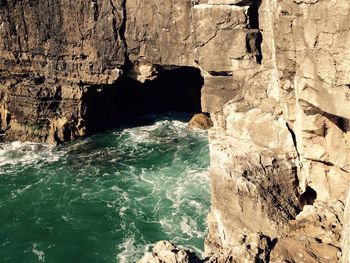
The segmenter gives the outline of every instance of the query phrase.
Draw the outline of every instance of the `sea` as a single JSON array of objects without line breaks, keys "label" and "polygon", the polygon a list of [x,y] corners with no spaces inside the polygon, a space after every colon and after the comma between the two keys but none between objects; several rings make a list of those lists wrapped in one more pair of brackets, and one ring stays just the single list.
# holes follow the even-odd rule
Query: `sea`
[{"label": "sea", "polygon": [[168,240],[202,255],[207,231],[206,219],[210,206],[210,193],[208,173],[209,159],[208,139],[205,131],[191,131],[187,128],[188,114],[170,114],[142,116],[113,130],[57,146],[26,142],[16,142],[0,144],[0,262],[85,262],[113,262],[130,263],[137,262],[157,241]]}]

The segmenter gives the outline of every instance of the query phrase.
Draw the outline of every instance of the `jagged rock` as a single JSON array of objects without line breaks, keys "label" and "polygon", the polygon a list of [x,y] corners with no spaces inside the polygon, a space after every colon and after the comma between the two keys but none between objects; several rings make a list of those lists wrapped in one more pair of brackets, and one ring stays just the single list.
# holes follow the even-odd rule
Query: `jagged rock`
[{"label": "jagged rock", "polygon": [[212,263],[230,262],[239,263],[264,262],[268,262],[270,257],[270,251],[273,244],[269,237],[257,233],[250,235],[246,236],[242,236],[240,241],[240,245],[234,246],[228,248],[222,249],[207,259],[205,262]]},{"label": "jagged rock", "polygon": [[342,263],[349,263],[350,261],[350,191],[349,191],[345,206],[344,219],[344,224],[342,236],[342,246],[343,252],[341,260]]},{"label": "jagged rock", "polygon": [[183,249],[179,249],[178,247],[167,241],[160,241],[153,247],[152,252],[146,253],[145,256],[137,263],[198,263],[203,262],[198,258],[191,252]]},{"label": "jagged rock", "polygon": [[200,114],[195,114],[189,122],[188,125],[189,129],[195,130],[197,129],[202,130],[206,130],[212,127],[213,125],[213,124],[209,117],[206,115],[202,113],[198,113]]},{"label": "jagged rock", "polygon": [[222,249],[220,252],[201,260],[193,253],[189,251],[177,248],[175,245],[167,241],[161,241],[156,244],[151,252],[145,254],[145,256],[137,263],[214,263],[231,262],[240,263],[263,262],[269,261],[271,247],[273,243],[269,238],[263,235],[257,233],[247,236],[242,236],[241,242],[240,246],[231,247],[230,249]]},{"label": "jagged rock", "polygon": [[142,64],[141,65],[137,65],[137,67],[134,66],[134,70],[137,68],[136,76],[135,77],[139,82],[143,83],[147,80],[151,81],[157,78],[157,73],[158,73],[154,65]]},{"label": "jagged rock", "polygon": [[343,220],[336,215],[340,214],[344,209],[344,205],[340,202],[334,206],[329,207],[321,202],[317,201],[312,205],[308,205],[304,206],[303,211],[295,218],[297,219],[290,222],[285,235],[280,236],[271,256],[272,261],[298,259],[298,262],[338,262],[340,254],[340,250],[341,246],[340,242]]}]

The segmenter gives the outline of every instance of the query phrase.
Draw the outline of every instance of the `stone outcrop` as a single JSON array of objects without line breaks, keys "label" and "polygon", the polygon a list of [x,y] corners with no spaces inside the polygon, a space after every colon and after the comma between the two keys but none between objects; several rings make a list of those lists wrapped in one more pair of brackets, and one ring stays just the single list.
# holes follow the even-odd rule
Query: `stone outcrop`
[{"label": "stone outcrop", "polygon": [[162,262],[169,263],[199,263],[201,262],[199,258],[193,253],[189,251],[182,249],[179,248],[173,244],[167,241],[161,241],[154,245],[152,252],[146,253],[145,256],[137,263],[164,263]]},{"label": "stone outcrop", "polygon": [[211,166],[212,207],[208,219],[209,232],[206,242],[206,251],[213,262],[251,262],[255,261],[288,262],[336,262],[347,249],[343,244],[347,244],[346,227],[348,219],[344,219],[345,199],[350,184],[349,167],[350,156],[349,127],[350,70],[349,31],[350,2],[346,0],[200,0],[158,1],[100,0],[73,2],[62,0],[26,0],[18,1],[0,0],[0,129],[5,140],[27,140],[53,142],[62,142],[88,134],[101,124],[109,121],[114,106],[115,90],[133,83],[148,85],[159,78],[161,70],[172,70],[186,67],[198,70],[203,78],[203,88],[201,92],[201,111],[209,113],[214,125],[209,131]]},{"label": "stone outcrop", "polygon": [[197,113],[199,114],[195,114],[191,119],[188,124],[189,129],[194,130],[207,130],[212,127],[213,127],[213,123],[212,122],[208,116],[202,113]]}]

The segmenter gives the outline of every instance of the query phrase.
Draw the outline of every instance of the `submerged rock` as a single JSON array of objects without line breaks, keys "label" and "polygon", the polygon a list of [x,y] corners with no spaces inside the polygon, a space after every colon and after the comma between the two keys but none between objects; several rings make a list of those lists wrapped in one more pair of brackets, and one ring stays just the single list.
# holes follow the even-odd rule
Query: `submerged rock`
[{"label": "submerged rock", "polygon": [[213,126],[213,122],[211,120],[206,114],[202,113],[197,113],[199,114],[195,114],[189,122],[188,125],[189,129],[196,130],[206,130],[212,127]]}]

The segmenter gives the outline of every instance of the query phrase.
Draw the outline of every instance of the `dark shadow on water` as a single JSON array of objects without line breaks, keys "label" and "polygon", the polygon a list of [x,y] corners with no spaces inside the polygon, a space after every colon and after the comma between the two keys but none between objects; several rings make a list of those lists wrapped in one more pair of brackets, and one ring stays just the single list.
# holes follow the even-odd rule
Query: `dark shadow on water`
[{"label": "dark shadow on water", "polygon": [[[132,115],[125,115],[125,119],[118,120],[116,127],[112,127],[106,130],[96,131],[92,134],[90,134],[88,142],[85,137],[77,139],[77,140],[64,143],[57,146],[56,150],[70,149],[71,153],[80,153],[91,150],[92,148],[96,148],[105,147],[101,143],[101,139],[106,144],[110,145],[111,141],[105,141],[106,136],[110,134],[120,133],[126,129],[130,129],[145,126],[149,126],[153,125],[157,122],[165,120],[169,121],[173,121],[188,122],[192,118],[193,114],[184,112],[163,112],[165,113],[151,114],[145,114],[136,116]],[[85,146],[80,146],[76,148],[74,145],[79,145],[79,142],[83,142]],[[69,149],[72,145],[74,148]],[[173,141],[177,139],[174,138]]]},{"label": "dark shadow on water", "polygon": [[187,114],[191,115],[201,111],[201,91],[203,84],[203,80],[199,69],[190,67],[170,68],[172,69],[157,68],[158,74],[154,80],[148,80],[144,83],[139,82],[133,78],[123,77],[114,84],[110,85],[101,85],[91,86],[84,101],[86,110],[85,114],[87,122],[86,124],[89,135],[113,129],[117,127],[132,127],[151,124],[161,116],[183,120],[191,117],[183,117]]},{"label": "dark shadow on water", "polygon": [[109,131],[117,131],[129,128],[152,125],[156,123],[158,121],[166,120],[173,121],[178,121],[187,122],[193,117],[193,113],[181,112],[163,112],[165,113],[138,115],[137,117],[130,115],[130,119],[126,117],[126,119],[119,123],[118,127],[111,130]]},{"label": "dark shadow on water", "polygon": [[163,112],[165,113],[151,114],[145,114],[137,116],[133,115],[124,115],[124,118],[119,120],[118,121],[116,126],[102,131],[95,131],[93,135],[105,134],[109,133],[123,131],[121,130],[127,129],[145,126],[150,126],[155,124],[156,122],[164,120],[175,121],[188,122],[193,117],[193,113],[179,112]]}]

